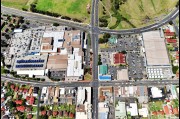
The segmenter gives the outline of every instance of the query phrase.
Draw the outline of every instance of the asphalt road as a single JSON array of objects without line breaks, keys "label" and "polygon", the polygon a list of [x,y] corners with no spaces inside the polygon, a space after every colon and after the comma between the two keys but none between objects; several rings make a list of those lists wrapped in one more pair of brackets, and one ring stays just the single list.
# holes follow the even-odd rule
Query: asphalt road
[{"label": "asphalt road", "polygon": [[176,22],[174,18],[172,21],[174,26],[176,35],[178,38],[179,40],[179,30]]},{"label": "asphalt road", "polygon": [[[36,13],[28,12],[11,8],[5,7],[1,5],[1,12],[4,13],[17,15],[22,16],[26,18],[31,20],[35,20],[43,22],[52,23],[56,23],[56,22],[61,24],[64,25],[76,28],[87,31],[91,31],[91,29],[95,29],[93,30],[97,32],[95,33],[103,33],[120,34],[135,34],[150,31],[154,29],[158,28],[168,23],[174,19],[179,15],[179,6],[172,12],[169,14],[163,19],[162,20],[150,25],[144,27],[138,28],[129,29],[121,30],[114,30],[103,28],[98,28],[98,19],[92,19],[95,17],[99,18],[98,17],[98,12],[94,12],[97,11],[98,11],[98,5],[96,4],[98,1],[96,3],[96,0],[92,0],[92,5],[91,20],[92,20],[90,25],[81,23],[74,22],[69,20],[65,20],[49,16],[45,15],[43,15]],[[94,27],[95,26],[97,27]]]},{"label": "asphalt road", "polygon": [[30,84],[32,85],[41,87],[46,86],[58,86],[56,85],[63,87],[78,87],[80,86],[85,87],[89,86],[93,87],[93,119],[98,119],[98,87],[101,86],[120,86],[141,85],[155,85],[172,84],[176,84],[180,82],[177,80],[160,81],[156,81],[148,82],[150,81],[126,82],[99,82],[98,79],[98,69],[97,65],[98,61],[98,37],[99,33],[123,34],[135,34],[153,30],[160,27],[176,18],[179,14],[179,7],[168,15],[162,20],[158,22],[151,25],[140,28],[137,28],[125,30],[113,30],[109,29],[101,28],[98,27],[98,4],[99,0],[92,0],[92,7],[91,18],[91,22],[90,24],[86,24],[74,22],[68,20],[64,20],[53,17],[48,16],[39,14],[37,13],[27,12],[11,8],[8,8],[1,5],[1,12],[4,13],[9,14],[13,14],[18,16],[22,16],[27,19],[37,21],[48,23],[60,23],[60,24],[76,28],[81,30],[90,31],[91,37],[91,41],[93,52],[93,81],[89,83],[87,82],[56,82],[52,83],[48,82],[40,82],[24,81],[18,80],[14,78],[8,78],[1,76],[1,80],[7,80],[18,83],[25,84]]}]

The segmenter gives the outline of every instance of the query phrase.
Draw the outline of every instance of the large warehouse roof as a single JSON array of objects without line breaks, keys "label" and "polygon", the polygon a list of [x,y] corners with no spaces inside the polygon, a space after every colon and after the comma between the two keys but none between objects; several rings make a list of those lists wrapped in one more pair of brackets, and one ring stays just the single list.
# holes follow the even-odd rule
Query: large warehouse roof
[{"label": "large warehouse roof", "polygon": [[143,33],[143,36],[145,48],[147,61],[147,65],[151,65],[149,66],[155,65],[153,66],[158,65],[170,65],[168,56],[164,40],[165,39],[160,37],[160,32],[158,31],[149,31],[151,32],[147,32]]}]

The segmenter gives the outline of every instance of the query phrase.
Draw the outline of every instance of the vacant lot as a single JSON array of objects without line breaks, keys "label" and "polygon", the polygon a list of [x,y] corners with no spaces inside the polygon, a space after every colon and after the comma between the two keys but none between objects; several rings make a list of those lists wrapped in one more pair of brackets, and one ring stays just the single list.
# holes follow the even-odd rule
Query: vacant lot
[{"label": "vacant lot", "polygon": [[[102,0],[99,5],[99,16],[100,18],[104,17],[108,18],[108,23],[109,21],[108,27],[114,29],[123,29],[137,27],[141,27],[154,22],[161,19],[166,15],[171,12],[176,5],[178,1],[179,0]],[[117,19],[118,23],[116,22],[111,23],[111,17],[113,17]],[[119,5],[116,4],[119,3]],[[114,24],[114,25],[111,24],[115,23]],[[115,21],[117,20],[112,20]],[[103,7],[104,5],[104,9]],[[109,13],[110,11],[110,15]]]},{"label": "vacant lot", "polygon": [[18,9],[22,9],[23,7],[27,7],[27,4],[29,0],[1,0],[2,5],[9,7],[15,8]]},{"label": "vacant lot", "polygon": [[88,4],[91,5],[91,0],[38,0],[37,2],[36,9],[44,11],[47,11],[57,13],[63,16],[67,16],[72,18],[76,18],[86,22],[89,22],[90,15],[88,13],[87,8],[86,8]]}]

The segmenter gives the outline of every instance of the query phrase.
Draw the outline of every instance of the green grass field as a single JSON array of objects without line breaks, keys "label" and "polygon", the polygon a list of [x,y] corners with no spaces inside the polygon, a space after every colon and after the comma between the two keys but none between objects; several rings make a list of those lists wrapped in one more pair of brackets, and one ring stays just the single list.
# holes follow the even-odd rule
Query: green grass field
[{"label": "green grass field", "polygon": [[27,4],[29,0],[1,0],[1,4],[5,6],[14,8],[18,9],[22,9],[24,7],[28,7]]},{"label": "green grass field", "polygon": [[91,0],[38,0],[37,3],[36,8],[39,10],[52,12],[62,14],[60,15],[67,16],[72,18],[76,18],[88,23],[90,20],[90,15],[88,13],[86,8],[88,4],[91,4]]},{"label": "green grass field", "polygon": [[90,21],[90,14],[88,14],[87,8],[86,8],[88,4],[91,5],[91,0],[2,0],[1,3],[5,6],[14,8],[19,9],[25,8],[28,9],[33,2],[37,2],[36,7],[38,10],[45,11],[54,12],[52,13],[57,13],[63,16],[67,16],[71,18],[75,18],[80,20],[84,22],[85,23],[89,23]]},{"label": "green grass field", "polygon": [[[113,29],[126,29],[136,27],[140,27],[145,26],[154,22],[156,21],[154,20],[159,20],[172,11],[175,7],[178,0],[124,0],[125,1],[123,4],[119,5],[119,10],[116,11],[123,17],[127,20],[121,19],[121,20],[119,24]],[[122,0],[102,0],[102,3],[99,4],[99,17],[108,16],[109,16],[108,21],[109,22],[110,22],[110,17],[109,12],[110,12],[112,16],[113,16],[114,13],[112,9],[113,3],[114,1],[118,1],[121,2]],[[109,28],[115,24],[117,22],[113,22],[108,25]],[[103,8],[102,6],[105,6],[106,9],[105,13],[107,14],[103,14]],[[113,18],[117,19],[118,18],[114,17]],[[115,20],[114,20],[112,21],[117,21]],[[103,2],[103,5],[102,4]]]}]

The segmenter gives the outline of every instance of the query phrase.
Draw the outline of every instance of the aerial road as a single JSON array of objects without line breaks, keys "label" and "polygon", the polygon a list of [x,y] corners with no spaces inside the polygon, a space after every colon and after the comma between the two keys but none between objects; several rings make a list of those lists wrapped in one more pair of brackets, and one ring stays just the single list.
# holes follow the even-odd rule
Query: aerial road
[{"label": "aerial road", "polygon": [[87,31],[91,31],[91,26],[96,32],[97,33],[104,33],[121,34],[133,34],[150,31],[154,29],[158,28],[168,23],[174,19],[179,15],[179,6],[173,11],[170,13],[164,18],[162,20],[150,25],[143,27],[139,28],[125,29],[119,30],[115,30],[103,28],[99,28],[97,22],[98,24],[98,19],[93,19],[93,17],[99,18],[98,17],[98,13],[95,12],[98,11],[98,6],[97,2],[91,2],[93,3],[92,6],[91,20],[94,20],[90,22],[92,23],[88,25],[88,24],[79,23],[68,20],[65,20],[54,17],[49,16],[36,13],[28,12],[11,8],[7,7],[5,7],[1,5],[1,11],[2,13],[13,14],[18,16],[22,16],[30,20],[34,20],[47,23],[60,23],[60,24],[76,28]]}]

